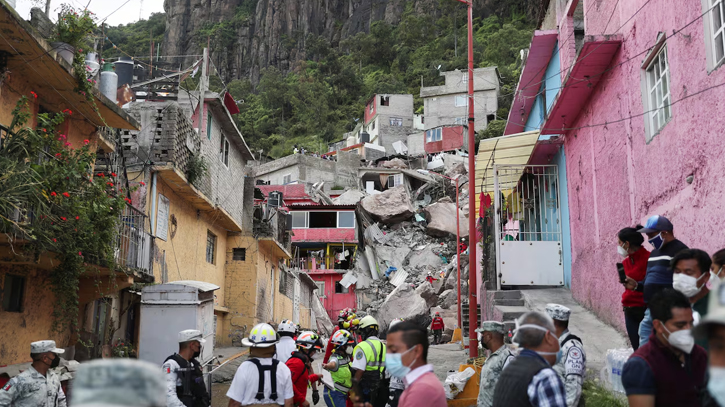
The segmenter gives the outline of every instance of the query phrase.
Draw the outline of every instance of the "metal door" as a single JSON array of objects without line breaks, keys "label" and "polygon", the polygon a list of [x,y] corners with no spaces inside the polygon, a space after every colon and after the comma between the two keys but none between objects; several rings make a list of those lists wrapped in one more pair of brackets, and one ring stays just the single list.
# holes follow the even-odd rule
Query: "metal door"
[{"label": "metal door", "polygon": [[558,167],[554,165],[494,165],[494,196],[496,219],[496,246],[498,286],[562,286],[564,281],[559,183],[558,182]]}]

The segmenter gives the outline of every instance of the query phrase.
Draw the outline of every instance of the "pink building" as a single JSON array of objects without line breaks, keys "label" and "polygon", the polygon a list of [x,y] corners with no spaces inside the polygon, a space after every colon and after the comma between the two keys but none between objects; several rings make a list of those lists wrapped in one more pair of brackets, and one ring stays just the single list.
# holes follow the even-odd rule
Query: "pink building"
[{"label": "pink building", "polygon": [[608,322],[624,330],[624,320],[620,301],[623,288],[618,282],[615,265],[620,259],[616,252],[616,233],[623,227],[643,224],[650,215],[666,215],[673,222],[675,235],[687,245],[712,253],[725,246],[722,230],[725,226],[725,186],[722,169],[725,162],[725,142],[722,135],[725,117],[720,110],[725,102],[725,70],[721,66],[725,60],[724,2],[707,0],[674,3],[670,0],[597,1],[551,1],[549,10],[534,38],[510,114],[506,135],[539,129],[541,135],[528,163],[558,165],[565,178],[561,184],[562,211],[570,246],[570,274],[567,282],[575,298]]}]

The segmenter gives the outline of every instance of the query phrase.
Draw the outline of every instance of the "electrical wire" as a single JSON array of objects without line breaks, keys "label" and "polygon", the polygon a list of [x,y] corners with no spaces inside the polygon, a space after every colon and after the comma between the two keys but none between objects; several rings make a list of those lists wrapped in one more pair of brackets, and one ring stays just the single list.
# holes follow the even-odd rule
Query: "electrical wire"
[{"label": "electrical wire", "polygon": [[115,10],[105,17],[100,23],[102,23],[104,22],[111,16],[115,13],[122,8],[132,0],[128,0],[120,6]]}]

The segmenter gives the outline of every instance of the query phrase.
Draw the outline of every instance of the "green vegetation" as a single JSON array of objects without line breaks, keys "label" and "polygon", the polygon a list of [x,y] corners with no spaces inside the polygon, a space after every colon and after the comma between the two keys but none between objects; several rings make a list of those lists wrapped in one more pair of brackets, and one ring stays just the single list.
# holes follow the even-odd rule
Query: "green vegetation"
[{"label": "green vegetation", "polygon": [[[150,42],[152,38],[154,42],[158,44],[163,41],[166,23],[166,13],[153,13],[148,20],[141,20],[137,22],[125,25],[121,25],[114,27],[105,27],[105,35],[111,41],[103,41],[103,51],[102,56],[106,59],[115,58],[124,56],[143,57],[147,63],[150,57]],[[113,44],[115,44],[120,48],[114,48]]]},{"label": "green vegetation", "polygon": [[[296,64],[291,72],[285,73],[273,67],[263,70],[259,83],[255,86],[248,79],[229,81],[227,88],[236,100],[243,100],[235,120],[253,150],[263,149],[266,154],[277,157],[289,154],[295,144],[303,146],[310,152],[318,151],[329,142],[341,139],[343,133],[350,131],[362,117],[365,103],[375,93],[409,93],[414,95],[416,112],[423,113],[423,103],[419,96],[421,79],[426,86],[443,84],[438,68],[442,71],[467,68],[467,32],[465,6],[450,0],[439,0],[438,4],[426,14],[418,14],[409,3],[399,24],[393,25],[380,21],[372,24],[369,33],[361,33],[332,45],[328,39],[313,35],[292,35],[281,38],[283,48],[291,49],[303,42],[306,60]],[[514,89],[520,74],[519,50],[528,47],[534,27],[513,5],[509,15],[482,15],[477,11],[474,23],[475,67],[498,66],[502,79],[502,95],[498,117],[506,120]],[[257,0],[246,0],[228,20],[206,26],[196,34],[197,43],[204,46],[208,37],[214,49],[232,49],[240,28],[251,18]],[[128,26],[108,30],[110,36],[120,47],[124,42],[115,30],[144,33],[144,52],[138,51],[140,55],[148,52],[148,22],[140,22],[145,28]],[[498,122],[495,127],[479,137],[486,138],[502,134],[503,126]],[[211,90],[220,90],[224,87],[219,80],[211,80]],[[193,88],[196,83],[191,80],[184,85]],[[134,49],[134,45],[123,45],[124,49]]]},{"label": "green vegetation", "polygon": [[628,402],[624,396],[611,391],[606,388],[597,380],[593,380],[589,379],[584,382],[582,390],[582,398],[584,399],[586,407],[628,407]]}]

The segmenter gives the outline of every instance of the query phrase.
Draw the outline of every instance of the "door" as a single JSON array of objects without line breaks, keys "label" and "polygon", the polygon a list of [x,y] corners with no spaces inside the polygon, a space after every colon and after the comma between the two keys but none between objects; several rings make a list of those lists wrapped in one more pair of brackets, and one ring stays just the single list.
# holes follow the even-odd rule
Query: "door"
[{"label": "door", "polygon": [[299,277],[294,279],[293,300],[293,316],[292,320],[296,323],[300,323],[300,292],[301,290]]},{"label": "door", "polygon": [[494,165],[494,196],[496,219],[496,244],[498,287],[505,286],[562,286],[564,282],[561,215],[558,167],[554,165]]}]

